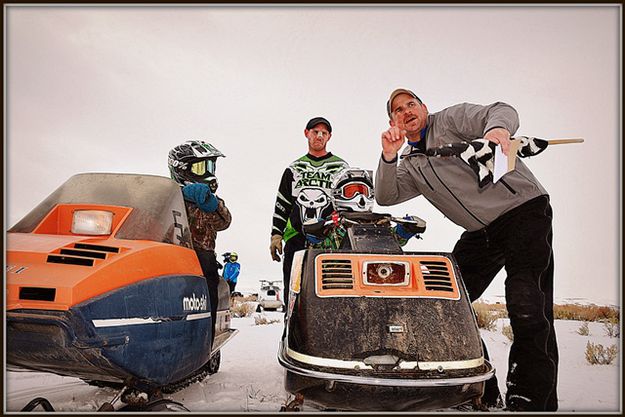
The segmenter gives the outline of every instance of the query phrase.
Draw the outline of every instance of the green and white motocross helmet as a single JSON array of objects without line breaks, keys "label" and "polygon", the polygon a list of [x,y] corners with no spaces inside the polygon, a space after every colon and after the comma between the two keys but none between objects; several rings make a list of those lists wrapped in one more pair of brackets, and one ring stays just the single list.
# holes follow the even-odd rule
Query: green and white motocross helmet
[{"label": "green and white motocross helmet", "polygon": [[168,165],[172,179],[182,186],[193,183],[205,183],[209,185],[212,192],[216,192],[218,185],[217,176],[215,176],[216,168],[216,161],[218,157],[226,157],[219,150],[209,143],[199,140],[191,140],[175,147],[169,152],[168,159]]}]

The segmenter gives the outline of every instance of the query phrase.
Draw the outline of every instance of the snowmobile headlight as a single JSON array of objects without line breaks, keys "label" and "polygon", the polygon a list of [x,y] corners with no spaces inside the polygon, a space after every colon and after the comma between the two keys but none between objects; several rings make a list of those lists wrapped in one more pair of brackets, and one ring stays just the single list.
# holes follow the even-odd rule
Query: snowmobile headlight
[{"label": "snowmobile headlight", "polygon": [[75,210],[73,216],[71,230],[72,234],[87,235],[107,235],[111,233],[113,213],[109,211],[97,210]]},{"label": "snowmobile headlight", "polygon": [[410,270],[408,262],[399,262],[395,261],[391,262],[372,262],[368,261],[363,263],[363,276],[365,284],[374,285],[407,285],[410,280]]}]

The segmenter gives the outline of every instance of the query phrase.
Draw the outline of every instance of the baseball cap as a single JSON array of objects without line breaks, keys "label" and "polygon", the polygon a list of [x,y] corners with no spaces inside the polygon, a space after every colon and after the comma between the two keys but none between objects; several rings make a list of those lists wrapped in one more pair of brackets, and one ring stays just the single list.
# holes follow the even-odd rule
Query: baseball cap
[{"label": "baseball cap", "polygon": [[309,130],[315,127],[317,124],[322,123],[326,125],[330,133],[332,132],[332,128],[330,122],[326,119],[322,117],[316,117],[307,122],[306,129]]},{"label": "baseball cap", "polygon": [[394,99],[400,94],[406,94],[411,96],[419,101],[419,103],[422,103],[421,99],[413,92],[407,89],[399,88],[393,91],[390,96],[388,101],[387,102],[387,113],[390,118],[391,116],[391,105]]}]

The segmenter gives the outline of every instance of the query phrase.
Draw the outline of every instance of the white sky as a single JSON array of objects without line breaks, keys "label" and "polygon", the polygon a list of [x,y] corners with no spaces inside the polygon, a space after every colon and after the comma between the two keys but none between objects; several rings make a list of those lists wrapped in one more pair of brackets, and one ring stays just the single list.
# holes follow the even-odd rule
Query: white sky
[{"label": "white sky", "polygon": [[[433,112],[463,101],[484,104],[505,100],[518,110],[522,124],[517,134],[547,138],[584,137],[584,144],[554,146],[525,162],[550,193],[554,210],[554,244],[557,299],[579,298],[620,304],[621,158],[621,6],[374,6],[97,6],[5,6],[6,228],[11,226],[72,175],[83,172],[129,172],[168,176],[167,153],[172,147],[192,138],[211,142],[228,157],[218,160],[219,193],[235,217],[230,228],[218,235],[217,252],[238,251],[242,267],[239,288],[256,288],[258,279],[281,279],[281,265],[270,260],[268,247],[275,194],[283,169],[307,150],[303,127],[312,116],[323,115],[334,125],[329,149],[352,165],[375,170],[380,152],[380,133],[389,125],[384,108],[388,95],[395,87],[413,88]],[[429,223],[422,240],[412,242],[404,249],[450,251],[462,230],[446,219],[421,197],[396,207],[377,209],[385,213],[418,215]],[[502,295],[504,274],[500,274],[485,295]]]}]

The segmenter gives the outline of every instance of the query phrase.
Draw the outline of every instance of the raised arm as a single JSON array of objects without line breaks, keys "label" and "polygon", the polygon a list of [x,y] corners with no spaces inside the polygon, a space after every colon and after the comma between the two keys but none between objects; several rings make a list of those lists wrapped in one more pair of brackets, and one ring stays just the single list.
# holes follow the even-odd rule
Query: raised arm
[{"label": "raised arm", "polygon": [[449,124],[455,128],[457,132],[463,136],[474,138],[484,138],[497,144],[501,144],[502,150],[507,156],[510,145],[510,138],[519,129],[519,117],[517,112],[513,107],[506,103],[502,102],[496,102],[489,105],[480,105],[468,103],[463,103],[450,107],[444,111],[444,117],[448,120]]},{"label": "raised arm", "polygon": [[387,206],[401,203],[421,194],[410,174],[402,163],[397,167],[397,155],[392,161],[387,161],[382,154],[379,162],[375,177],[375,198],[377,203],[382,206]]}]

